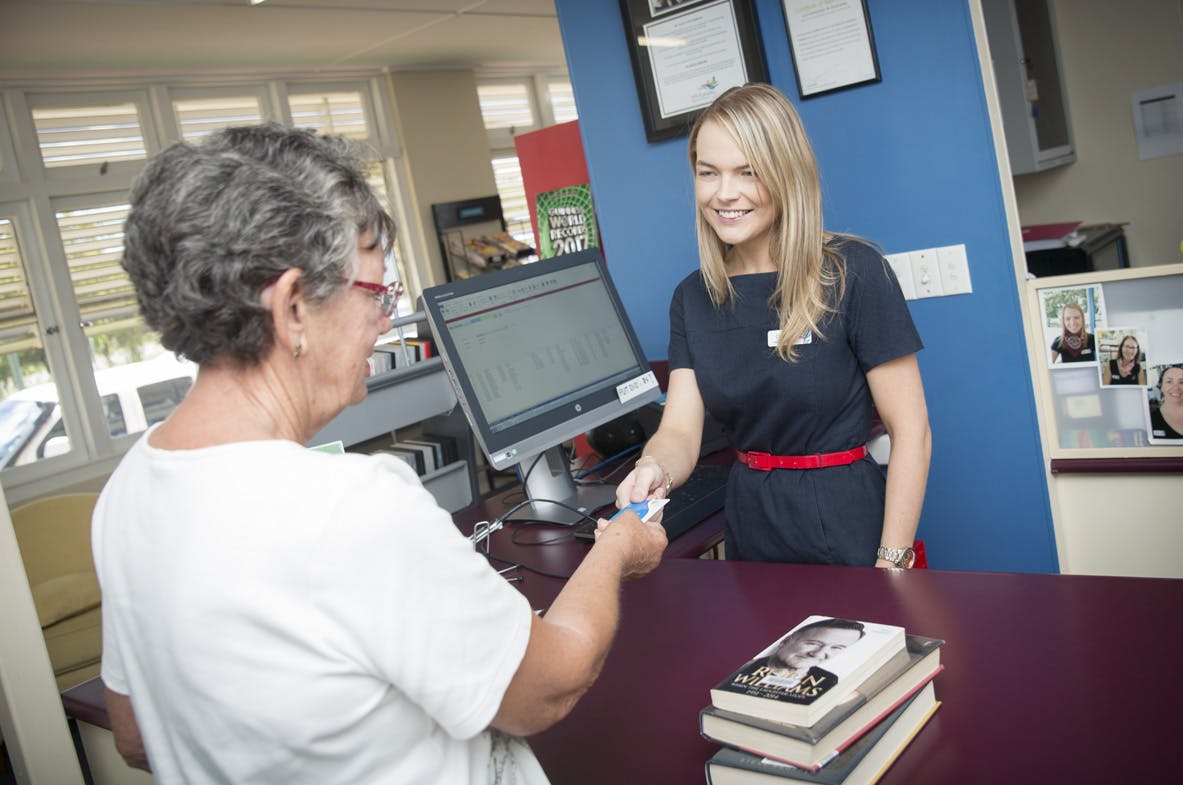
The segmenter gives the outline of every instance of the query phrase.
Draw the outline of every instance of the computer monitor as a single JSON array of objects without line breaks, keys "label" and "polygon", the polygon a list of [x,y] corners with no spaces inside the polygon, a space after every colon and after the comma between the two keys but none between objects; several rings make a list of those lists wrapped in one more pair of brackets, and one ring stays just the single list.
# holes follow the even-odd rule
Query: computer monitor
[{"label": "computer monitor", "polygon": [[591,249],[429,288],[423,292],[423,307],[439,351],[463,409],[482,448],[494,469],[519,465],[533,507],[514,516],[571,525],[583,521],[583,516],[553,501],[590,513],[614,500],[613,486],[575,485],[562,443],[659,398],[660,390],[597,249]]}]

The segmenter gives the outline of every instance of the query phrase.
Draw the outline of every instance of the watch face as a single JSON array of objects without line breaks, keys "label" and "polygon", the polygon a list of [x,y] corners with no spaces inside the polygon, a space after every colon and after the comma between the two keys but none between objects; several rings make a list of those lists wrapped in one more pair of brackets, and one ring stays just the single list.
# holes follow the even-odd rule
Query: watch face
[{"label": "watch face", "polygon": [[912,568],[915,561],[915,551],[911,548],[906,548],[901,558],[897,563],[897,566],[906,569]]}]

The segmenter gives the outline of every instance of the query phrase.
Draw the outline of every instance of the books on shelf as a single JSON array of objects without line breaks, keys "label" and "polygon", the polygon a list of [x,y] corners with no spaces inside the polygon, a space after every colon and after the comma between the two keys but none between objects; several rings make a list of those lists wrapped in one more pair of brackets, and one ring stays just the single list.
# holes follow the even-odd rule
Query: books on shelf
[{"label": "books on shelf", "polygon": [[905,651],[898,653],[872,675],[857,689],[810,727],[767,720],[709,706],[700,711],[700,731],[707,740],[815,771],[853,743],[931,681],[941,671],[940,650],[943,640],[907,634]]},{"label": "books on shelf", "polygon": [[820,616],[810,616],[711,689],[711,702],[716,708],[799,726],[812,726],[860,687],[870,677],[896,655],[906,650],[903,627]]},{"label": "books on shelf", "polygon": [[434,347],[429,339],[408,337],[401,340],[395,340],[375,346],[370,360],[371,374],[375,375],[399,368],[406,367],[430,358],[434,355]]},{"label": "books on shelf", "polygon": [[421,477],[429,475],[459,460],[459,446],[456,438],[452,436],[424,432],[417,438],[394,438],[387,444],[381,445],[371,451],[375,454],[382,453],[392,455],[407,463]]},{"label": "books on shelf", "polygon": [[707,785],[791,785],[795,783],[816,783],[822,785],[870,785],[877,782],[928,721],[939,706],[931,680],[915,695],[901,704],[888,716],[826,765],[815,771],[795,767],[766,757],[728,748],[721,749],[706,764]]}]

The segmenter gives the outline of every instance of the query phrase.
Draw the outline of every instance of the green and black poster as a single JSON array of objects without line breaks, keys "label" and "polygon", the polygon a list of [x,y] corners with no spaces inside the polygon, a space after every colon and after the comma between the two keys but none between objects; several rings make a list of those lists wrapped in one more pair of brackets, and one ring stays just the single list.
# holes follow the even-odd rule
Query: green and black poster
[{"label": "green and black poster", "polygon": [[589,184],[582,184],[537,194],[536,201],[540,244],[539,259],[545,259],[588,248],[599,247],[598,233]]}]

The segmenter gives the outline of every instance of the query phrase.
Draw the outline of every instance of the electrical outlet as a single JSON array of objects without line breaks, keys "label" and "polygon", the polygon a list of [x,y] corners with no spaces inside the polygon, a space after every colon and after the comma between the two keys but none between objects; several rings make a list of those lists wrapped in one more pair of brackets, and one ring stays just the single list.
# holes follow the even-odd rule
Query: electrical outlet
[{"label": "electrical outlet", "polygon": [[970,278],[966,250],[964,244],[935,248],[942,288],[945,295],[964,294],[972,293],[972,284]]},{"label": "electrical outlet", "polygon": [[884,257],[894,272],[906,300],[915,300],[917,296],[913,280],[909,254],[904,252],[897,254],[889,254]]},{"label": "electrical outlet", "polygon": [[914,284],[917,297],[923,298],[939,296],[945,294],[942,288],[937,256],[933,248],[909,252]]}]

